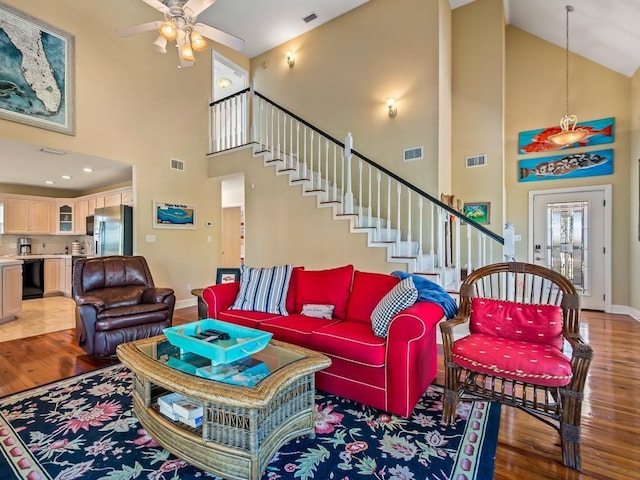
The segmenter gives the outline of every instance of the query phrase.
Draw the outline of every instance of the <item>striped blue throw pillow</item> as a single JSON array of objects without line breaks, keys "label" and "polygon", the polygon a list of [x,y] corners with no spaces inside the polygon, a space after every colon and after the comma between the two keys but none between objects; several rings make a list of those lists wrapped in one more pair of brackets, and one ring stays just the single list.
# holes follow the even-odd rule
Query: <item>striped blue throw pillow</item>
[{"label": "striped blue throw pillow", "polygon": [[230,309],[234,310],[257,311],[261,312],[288,315],[286,308],[286,299],[292,271],[292,265],[285,265],[266,268],[257,268],[240,265],[240,289],[235,301]]}]

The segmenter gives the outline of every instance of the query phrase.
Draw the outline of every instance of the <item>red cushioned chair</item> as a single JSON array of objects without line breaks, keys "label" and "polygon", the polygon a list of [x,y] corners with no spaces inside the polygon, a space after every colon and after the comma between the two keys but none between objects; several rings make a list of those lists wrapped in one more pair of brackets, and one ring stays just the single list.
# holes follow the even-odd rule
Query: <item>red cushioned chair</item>
[{"label": "red cushioned chair", "polygon": [[[440,324],[442,334],[445,366],[445,386],[443,419],[444,423],[453,423],[461,395],[493,401],[522,409],[556,429],[561,438],[564,465],[580,470],[580,425],[584,385],[593,354],[592,348],[580,337],[580,298],[571,282],[559,273],[544,267],[520,262],[508,262],[484,266],[471,273],[462,283],[460,291],[460,309],[458,317]],[[454,328],[468,322],[470,334],[454,340]],[[566,341],[571,352],[562,352]]]}]

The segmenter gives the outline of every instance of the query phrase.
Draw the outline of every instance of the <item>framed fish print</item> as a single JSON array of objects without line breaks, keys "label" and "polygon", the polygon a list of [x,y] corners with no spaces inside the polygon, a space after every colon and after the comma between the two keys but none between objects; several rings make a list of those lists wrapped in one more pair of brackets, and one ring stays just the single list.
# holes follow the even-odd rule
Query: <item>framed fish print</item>
[{"label": "framed fish print", "polygon": [[523,182],[596,176],[613,174],[613,149],[602,150],[523,160],[519,160],[518,171],[518,181]]},{"label": "framed fish print", "polygon": [[216,284],[222,284],[236,282],[240,280],[240,268],[217,268],[216,277]]},{"label": "framed fish print", "polygon": [[576,130],[586,130],[588,134],[585,139],[578,143],[563,145],[558,145],[550,141],[549,137],[562,131],[559,126],[549,127],[542,129],[520,132],[518,139],[518,153],[521,155],[533,153],[550,152],[558,151],[571,148],[613,143],[614,141],[614,131],[615,117],[577,123]]},{"label": "framed fish print", "polygon": [[75,54],[75,36],[0,2],[0,118],[75,136],[74,86],[75,76],[74,58]]},{"label": "framed fish print", "polygon": [[482,224],[489,224],[490,216],[490,202],[477,202],[475,203],[464,203],[462,212],[465,217],[469,218],[477,223]]}]

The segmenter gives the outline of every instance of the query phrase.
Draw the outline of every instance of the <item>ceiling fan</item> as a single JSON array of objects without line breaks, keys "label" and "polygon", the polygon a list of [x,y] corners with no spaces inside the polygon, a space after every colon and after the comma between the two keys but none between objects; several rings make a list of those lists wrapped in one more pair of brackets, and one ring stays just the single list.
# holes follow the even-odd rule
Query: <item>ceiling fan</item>
[{"label": "ceiling fan", "polygon": [[158,30],[160,34],[153,43],[154,47],[161,53],[166,53],[166,46],[168,41],[176,41],[181,64],[180,67],[189,67],[196,61],[192,51],[200,51],[206,49],[207,43],[203,37],[207,38],[234,49],[240,51],[244,48],[244,40],[208,25],[201,23],[196,23],[197,16],[218,0],[142,0],[143,2],[164,14],[165,19],[146,23],[122,29],[117,31],[120,36],[125,37],[154,30]]}]

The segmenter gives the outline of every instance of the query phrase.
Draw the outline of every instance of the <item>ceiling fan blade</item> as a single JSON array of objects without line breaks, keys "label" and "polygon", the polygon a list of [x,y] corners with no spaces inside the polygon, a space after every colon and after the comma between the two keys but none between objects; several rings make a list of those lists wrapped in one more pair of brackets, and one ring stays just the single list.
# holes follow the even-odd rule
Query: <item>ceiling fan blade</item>
[{"label": "ceiling fan blade", "polygon": [[164,22],[162,21],[156,21],[150,22],[118,30],[116,32],[120,37],[125,37],[154,30],[158,30]]},{"label": "ceiling fan blade", "polygon": [[190,0],[184,4],[183,9],[189,13],[191,13],[194,17],[198,15],[210,6],[214,4],[218,0]]},{"label": "ceiling fan blade", "polygon": [[244,47],[244,40],[223,31],[202,23],[195,24],[196,30],[200,32],[204,36],[214,41],[234,49],[238,51],[242,51]]},{"label": "ceiling fan blade", "polygon": [[156,9],[163,13],[169,13],[169,8],[159,0],[142,0],[143,2]]}]

